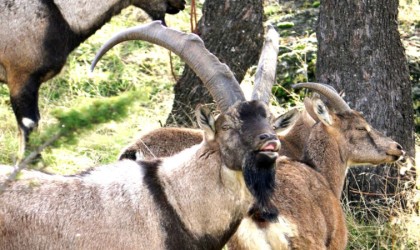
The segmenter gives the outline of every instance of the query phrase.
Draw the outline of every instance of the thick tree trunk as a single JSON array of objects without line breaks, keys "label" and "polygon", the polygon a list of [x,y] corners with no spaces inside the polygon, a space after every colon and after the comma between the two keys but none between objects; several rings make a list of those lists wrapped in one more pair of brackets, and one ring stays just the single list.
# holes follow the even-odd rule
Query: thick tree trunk
[{"label": "thick tree trunk", "polygon": [[[222,62],[227,64],[234,73],[238,81],[241,82],[248,68],[257,62],[263,41],[263,11],[262,0],[207,0],[202,7],[203,15],[198,24],[198,33],[203,40],[207,49],[218,57]],[[182,76],[178,81],[174,88],[175,96],[172,110],[167,120],[167,125],[188,126],[195,124],[194,110],[198,103],[211,103],[213,100],[198,78],[192,70],[186,66]]]},{"label": "thick tree trunk", "polygon": [[[362,112],[368,121],[376,128],[400,143],[410,156],[414,156],[414,128],[413,111],[411,95],[411,86],[405,53],[399,36],[397,20],[398,8],[398,0],[382,1],[378,0],[364,1],[353,0],[349,1],[323,0],[320,7],[319,22],[317,30],[317,37],[319,42],[316,76],[318,81],[330,84],[340,91],[344,90],[346,100],[352,108]],[[349,201],[361,205],[359,201],[363,200],[368,206],[370,202],[388,202],[395,192],[396,187],[401,180],[396,167],[382,166],[377,168],[368,167],[353,168],[348,175],[348,182],[345,192]]]}]

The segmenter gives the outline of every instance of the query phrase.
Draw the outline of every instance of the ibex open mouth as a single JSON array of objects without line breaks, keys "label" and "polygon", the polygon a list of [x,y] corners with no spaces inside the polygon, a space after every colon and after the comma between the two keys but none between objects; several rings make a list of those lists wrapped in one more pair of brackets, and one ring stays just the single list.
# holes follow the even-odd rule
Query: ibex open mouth
[{"label": "ibex open mouth", "polygon": [[399,156],[397,160],[397,162],[402,161],[400,162],[406,161],[406,153],[403,149],[402,153],[403,154]]},{"label": "ibex open mouth", "polygon": [[263,154],[270,158],[277,158],[278,156],[278,152],[280,148],[280,142],[277,140],[272,140],[265,142],[258,151],[259,154]]},{"label": "ibex open mouth", "polygon": [[405,158],[406,152],[403,150],[397,149],[399,150],[391,150],[387,152],[386,153],[387,156],[391,157],[391,162],[397,162],[403,160]]}]

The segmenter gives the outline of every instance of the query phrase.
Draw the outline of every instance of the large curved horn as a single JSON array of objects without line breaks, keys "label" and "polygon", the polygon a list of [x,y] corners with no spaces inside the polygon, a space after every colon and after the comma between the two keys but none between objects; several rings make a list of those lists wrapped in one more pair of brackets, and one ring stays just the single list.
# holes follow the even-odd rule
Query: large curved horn
[{"label": "large curved horn", "polygon": [[311,89],[325,96],[337,112],[342,112],[347,111],[352,109],[348,106],[348,105],[341,97],[336,90],[332,87],[331,86],[320,83],[307,82],[305,83],[299,83],[292,86],[292,87],[296,89],[299,88],[306,88]]},{"label": "large curved horn", "polygon": [[129,40],[142,40],[159,45],[177,54],[185,62],[189,65],[201,80],[212,96],[221,111],[225,113],[231,105],[238,101],[246,101],[239,84],[231,71],[227,65],[220,62],[218,58],[211,53],[206,49],[202,40],[196,34],[188,34],[169,28],[162,26],[160,21],[155,21],[148,24],[127,29],[117,34],[105,43],[96,54],[91,66],[91,72],[99,60],[107,51],[117,44]]},{"label": "large curved horn", "polygon": [[252,94],[252,100],[260,100],[268,105],[270,100],[271,92],[273,84],[274,85],[276,78],[277,57],[279,49],[279,35],[271,24],[267,25],[267,30],[263,47],[255,76],[254,87]]}]

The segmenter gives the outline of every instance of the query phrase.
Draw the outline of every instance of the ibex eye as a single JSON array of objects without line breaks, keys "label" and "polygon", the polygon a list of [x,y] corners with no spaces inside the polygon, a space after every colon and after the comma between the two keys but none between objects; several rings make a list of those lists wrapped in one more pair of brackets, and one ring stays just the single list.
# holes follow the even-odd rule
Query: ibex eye
[{"label": "ibex eye", "polygon": [[356,127],[356,130],[362,131],[366,131],[366,128],[362,127]]},{"label": "ibex eye", "polygon": [[230,126],[225,124],[226,125],[222,125],[222,130],[224,130],[225,131],[230,129],[231,127]]}]

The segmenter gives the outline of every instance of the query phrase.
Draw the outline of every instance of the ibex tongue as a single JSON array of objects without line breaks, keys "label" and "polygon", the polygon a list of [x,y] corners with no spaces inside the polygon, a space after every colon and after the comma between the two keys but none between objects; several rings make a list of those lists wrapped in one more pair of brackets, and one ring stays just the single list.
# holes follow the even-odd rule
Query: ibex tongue
[{"label": "ibex tongue", "polygon": [[278,146],[277,145],[275,142],[268,142],[270,143],[266,143],[261,149],[261,151],[276,151]]},{"label": "ibex tongue", "polygon": [[265,146],[262,150],[269,151],[276,149],[275,148],[273,144],[269,144]]}]

